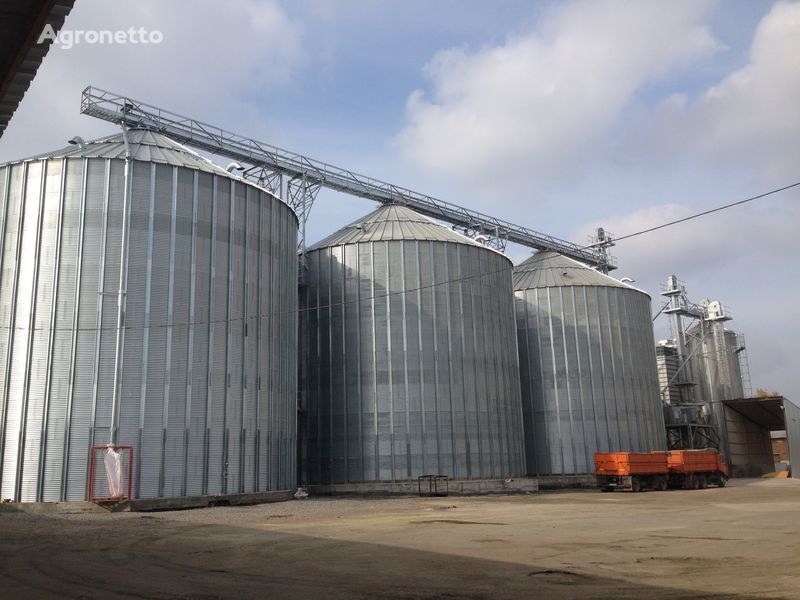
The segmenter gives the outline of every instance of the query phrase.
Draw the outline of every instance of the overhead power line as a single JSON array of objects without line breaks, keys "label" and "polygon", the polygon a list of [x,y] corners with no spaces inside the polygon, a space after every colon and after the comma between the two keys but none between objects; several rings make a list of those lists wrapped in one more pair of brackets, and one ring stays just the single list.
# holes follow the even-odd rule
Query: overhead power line
[{"label": "overhead power line", "polygon": [[750,202],[759,199],[790,189],[795,187],[800,186],[800,181],[792,184],[754,196],[711,209],[685,217],[639,231],[614,238],[615,242],[648,233],[697,218]]}]

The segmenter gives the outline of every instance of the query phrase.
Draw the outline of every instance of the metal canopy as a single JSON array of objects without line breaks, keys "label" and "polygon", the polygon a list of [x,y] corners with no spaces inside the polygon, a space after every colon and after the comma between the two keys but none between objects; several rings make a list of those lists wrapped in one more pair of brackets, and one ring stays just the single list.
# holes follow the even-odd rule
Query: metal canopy
[{"label": "metal canopy", "polygon": [[763,427],[772,431],[783,430],[786,428],[783,405],[784,401],[784,397],[753,397],[751,398],[745,398],[724,400],[723,404],[741,414],[751,421]]},{"label": "metal canopy", "polygon": [[115,123],[160,132],[177,141],[240,162],[244,168],[244,175],[284,197],[297,213],[301,223],[300,238],[301,248],[305,248],[305,223],[319,188],[323,187],[386,204],[403,204],[422,214],[452,224],[454,228],[472,237],[482,236],[496,248],[503,249],[508,241],[539,250],[552,250],[603,270],[610,270],[614,268],[600,248],[588,248],[410,190],[297,154],[121,95],[89,86],[82,92],[81,113]]}]

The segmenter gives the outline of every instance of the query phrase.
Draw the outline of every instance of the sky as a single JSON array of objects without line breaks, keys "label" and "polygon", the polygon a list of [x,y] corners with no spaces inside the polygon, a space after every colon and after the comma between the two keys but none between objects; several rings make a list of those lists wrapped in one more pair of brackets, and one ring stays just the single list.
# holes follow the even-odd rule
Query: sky
[{"label": "sky", "polygon": [[[114,91],[284,148],[576,242],[585,242],[598,226],[621,236],[800,181],[800,2],[675,0],[460,1],[296,0],[193,0],[78,0],[64,27],[70,31],[143,29],[162,32],[161,43],[53,46],[0,142],[0,163],[62,147],[75,134],[88,139],[117,132],[112,125],[79,114],[80,92],[87,84]],[[800,288],[800,187],[650,234],[622,240],[612,249],[620,267],[613,275],[630,277],[653,298],[654,315],[662,306],[661,285],[673,272],[685,283],[690,299],[718,298],[734,315],[729,327],[745,335],[753,387],[779,391],[800,403],[800,321],[796,309]],[[310,243],[374,209],[369,201],[322,190],[307,225]],[[529,256],[529,249],[509,246],[508,255],[516,263]],[[670,335],[666,319],[655,320],[656,338]]]}]

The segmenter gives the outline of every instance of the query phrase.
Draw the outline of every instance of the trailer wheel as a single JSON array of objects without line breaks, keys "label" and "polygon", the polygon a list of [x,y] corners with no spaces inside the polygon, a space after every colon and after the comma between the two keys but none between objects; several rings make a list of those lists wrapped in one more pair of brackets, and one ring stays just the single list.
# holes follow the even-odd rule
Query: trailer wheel
[{"label": "trailer wheel", "polygon": [[666,491],[668,486],[667,485],[667,481],[665,477],[659,477],[657,482],[656,489],[659,491]]},{"label": "trailer wheel", "polygon": [[642,488],[641,487],[641,483],[639,479],[640,478],[634,477],[633,476],[631,486],[632,484],[632,491],[635,492],[640,492]]},{"label": "trailer wheel", "polygon": [[695,490],[699,489],[700,487],[700,482],[698,477],[694,475],[691,475],[690,484],[690,489]]},{"label": "trailer wheel", "polygon": [[609,486],[604,486],[600,488],[601,490],[601,492],[605,492],[605,493],[614,491],[614,488]]},{"label": "trailer wheel", "polygon": [[705,474],[701,474],[697,476],[699,489],[706,489],[708,486],[707,476]]},{"label": "trailer wheel", "polygon": [[721,488],[726,486],[726,482],[727,482],[726,478],[722,475],[720,475],[718,479],[718,481],[717,485]]}]

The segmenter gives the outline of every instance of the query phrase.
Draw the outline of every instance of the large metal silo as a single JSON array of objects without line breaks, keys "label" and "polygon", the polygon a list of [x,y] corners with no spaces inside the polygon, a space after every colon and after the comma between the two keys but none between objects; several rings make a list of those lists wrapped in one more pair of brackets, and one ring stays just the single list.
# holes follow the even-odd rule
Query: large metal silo
[{"label": "large metal silo", "polygon": [[478,479],[515,476],[525,474],[518,367],[511,288],[512,266],[507,258],[407,208],[393,205],[380,208],[308,249],[306,286],[301,293],[301,400],[305,479],[312,484],[403,481],[429,474]]},{"label": "large metal silo", "polygon": [[236,177],[162,135],[136,130],[0,167],[0,496],[21,501],[80,500],[87,496],[87,466],[90,446],[113,443],[134,446],[134,496],[141,498],[291,489],[295,485],[297,220],[292,210],[273,195]]},{"label": "large metal silo", "polygon": [[568,475],[594,473],[594,452],[659,450],[665,448],[665,431],[659,391],[650,298],[643,292],[557,253],[538,252],[515,268],[514,282],[528,473],[534,475]]}]

